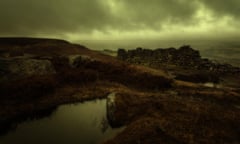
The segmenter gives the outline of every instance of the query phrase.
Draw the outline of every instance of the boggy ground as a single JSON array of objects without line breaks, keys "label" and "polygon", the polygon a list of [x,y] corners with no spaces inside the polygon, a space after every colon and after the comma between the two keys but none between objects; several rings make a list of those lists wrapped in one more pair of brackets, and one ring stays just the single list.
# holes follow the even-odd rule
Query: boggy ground
[{"label": "boggy ground", "polygon": [[[0,70],[0,75],[2,79],[0,82],[0,133],[3,134],[10,129],[14,129],[19,121],[22,121],[29,118],[33,118],[50,113],[60,104],[80,102],[100,98],[105,98],[107,95],[120,87],[125,86],[136,89],[167,89],[171,87],[172,80],[166,77],[162,74],[151,69],[144,68],[124,63],[113,58],[90,50],[82,46],[73,44],[63,41],[47,39],[39,39],[19,38],[11,39],[0,39],[0,51],[3,55],[0,55],[0,60],[4,66]],[[41,60],[48,61],[52,64],[51,73],[47,70],[42,74],[40,74],[35,70],[29,69],[28,65],[34,68],[38,68],[38,65],[30,65],[27,60],[36,61],[41,65]],[[13,63],[18,62],[19,59],[23,59],[28,62],[22,64],[21,67],[14,65],[18,73],[11,73],[11,69],[7,68],[10,66],[5,61]],[[79,58],[72,64],[69,58],[73,55]],[[27,54],[32,56],[24,56]],[[30,75],[28,71],[32,73]]]},{"label": "boggy ground", "polygon": [[[91,100],[99,98],[106,98],[108,94],[116,90],[125,85],[132,88],[149,89],[159,89],[171,87],[171,80],[159,75],[155,75],[149,72],[143,72],[145,71],[137,72],[138,68],[126,65],[121,66],[121,65],[106,64],[99,61],[93,61],[95,62],[85,63],[81,67],[75,68],[71,68],[66,65],[61,66],[61,71],[59,68],[56,74],[46,75],[35,75],[9,81],[6,81],[0,84],[0,128],[3,133],[12,127],[15,128],[16,122],[24,120],[30,116],[36,116],[39,112],[51,110],[61,104],[69,103],[82,102],[87,100]],[[144,82],[143,86],[140,82]]]},{"label": "boggy ground", "polygon": [[[114,117],[114,121],[111,121],[111,125],[116,127],[125,125],[126,127],[121,133],[111,140],[104,143],[129,144],[172,143],[240,143],[240,91],[237,87],[208,88],[201,85],[188,82],[174,80],[161,70],[155,70],[150,68],[128,64],[109,56],[103,55],[79,45],[75,45],[64,41],[44,39],[22,39],[16,38],[14,39],[0,39],[0,52],[14,56],[29,54],[33,55],[33,59],[45,59],[50,61],[53,65],[55,73],[40,75],[28,75],[6,81],[0,83],[0,132],[2,134],[11,129],[15,128],[17,123],[26,119],[39,117],[39,114],[44,116],[49,114],[58,106],[62,104],[80,102],[100,98],[106,98],[109,93],[116,93]],[[89,56],[90,60],[79,61],[74,67],[70,66],[68,56],[73,54],[77,54]]]}]

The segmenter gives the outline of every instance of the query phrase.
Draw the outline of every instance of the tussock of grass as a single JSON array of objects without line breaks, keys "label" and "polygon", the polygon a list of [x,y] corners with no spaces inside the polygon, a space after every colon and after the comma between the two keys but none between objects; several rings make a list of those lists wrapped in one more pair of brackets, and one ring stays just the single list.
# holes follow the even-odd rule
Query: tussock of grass
[{"label": "tussock of grass", "polygon": [[[208,93],[208,98],[203,95],[199,95],[196,93],[188,93],[186,89],[179,90],[175,93],[170,92],[156,93],[141,93],[133,91],[127,92],[123,92],[119,91],[116,98],[115,122],[116,126],[127,125],[127,128],[114,138],[106,142],[106,144],[137,143],[144,143],[142,144],[155,143],[208,143],[212,144],[219,143],[237,143],[240,141],[239,136],[239,130],[240,114],[238,109],[234,107],[233,103],[226,101],[223,105],[223,102],[216,99],[220,99],[216,93],[222,93],[221,90],[208,89],[202,90],[192,88],[196,91]],[[240,98],[234,98],[239,105],[240,102]],[[228,93],[225,93],[225,97],[232,96]]]},{"label": "tussock of grass", "polygon": [[29,100],[41,97],[42,96],[44,96],[52,92],[54,92],[54,90],[57,84],[54,77],[51,75],[43,76],[35,76],[27,77],[22,79],[14,80],[9,82],[1,83],[0,86],[0,98],[3,99],[24,100],[29,99]]},{"label": "tussock of grass", "polygon": [[121,64],[107,63],[99,61],[93,61],[95,62],[86,63],[82,64],[78,69],[83,70],[91,70],[93,73],[95,70],[97,78],[101,80],[106,80],[123,84],[127,86],[138,88],[147,89],[161,89],[170,88],[171,86],[172,80],[169,79],[163,76],[157,75],[155,75],[149,72],[145,72],[139,71],[133,67],[129,65],[125,64]]}]

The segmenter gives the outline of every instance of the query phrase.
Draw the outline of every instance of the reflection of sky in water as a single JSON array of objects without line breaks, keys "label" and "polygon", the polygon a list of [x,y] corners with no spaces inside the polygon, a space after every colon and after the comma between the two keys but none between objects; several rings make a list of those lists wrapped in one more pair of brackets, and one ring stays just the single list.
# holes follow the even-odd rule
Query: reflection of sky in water
[{"label": "reflection of sky in water", "polygon": [[203,86],[207,87],[216,88],[221,88],[223,87],[219,84],[217,84],[209,82],[208,83],[204,83]]},{"label": "reflection of sky in water", "polygon": [[93,144],[98,143],[111,137],[121,130],[119,129],[113,129],[107,125],[106,120],[106,100],[98,100],[94,101],[77,104],[66,105],[60,106],[52,116],[38,120],[27,122],[20,124],[16,130],[0,138],[0,144],[45,144],[49,143],[58,144],[73,144],[78,143],[89,144]]}]

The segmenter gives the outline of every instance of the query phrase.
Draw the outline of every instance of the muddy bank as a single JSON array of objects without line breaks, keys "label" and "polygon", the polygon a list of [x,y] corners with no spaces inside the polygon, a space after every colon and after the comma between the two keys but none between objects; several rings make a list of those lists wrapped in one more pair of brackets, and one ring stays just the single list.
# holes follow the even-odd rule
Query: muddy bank
[{"label": "muddy bank", "polygon": [[32,119],[29,119],[17,125],[17,127],[14,131],[10,131],[5,135],[0,136],[0,143],[4,144],[11,143],[17,144],[30,143],[40,144],[45,143],[55,143],[59,144],[74,143],[82,143],[87,144],[96,143],[100,143],[107,140],[107,139],[112,138],[124,128],[120,128],[114,129],[110,127],[107,121],[106,114],[106,99],[87,101],[82,103],[68,104],[62,105],[58,107],[54,111],[48,114],[38,116]]},{"label": "muddy bank", "polygon": [[28,100],[14,99],[10,99],[2,100],[0,103],[0,109],[1,107],[0,116],[1,114],[0,121],[0,126],[1,134],[3,134],[7,131],[13,129],[15,129],[17,124],[20,122],[24,121],[27,119],[34,119],[39,117],[37,116],[44,117],[46,113],[47,114],[51,114],[51,112],[55,110],[56,107],[62,104],[71,103],[81,102],[89,100],[106,98],[109,92],[110,93],[111,92],[111,88],[117,87],[114,84],[105,82],[106,83],[94,83],[84,86],[86,87],[72,86],[66,86],[62,88],[57,88],[54,92],[44,96],[45,97],[39,97],[32,99],[33,98],[28,98]]}]

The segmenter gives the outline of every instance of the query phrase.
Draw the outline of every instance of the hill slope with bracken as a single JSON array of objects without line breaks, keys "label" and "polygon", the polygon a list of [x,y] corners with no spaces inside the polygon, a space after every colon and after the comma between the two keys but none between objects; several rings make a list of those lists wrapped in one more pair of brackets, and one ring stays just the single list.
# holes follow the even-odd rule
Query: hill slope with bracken
[{"label": "hill slope with bracken", "polygon": [[0,38],[0,51],[1,55],[7,55],[11,57],[18,56],[28,55],[45,56],[58,56],[67,55],[80,54],[85,55],[83,54],[90,55],[96,57],[100,56],[98,57],[104,58],[104,56],[97,53],[97,55],[95,52],[88,49],[84,46],[76,44],[72,44],[66,41],[57,39],[36,38],[19,38],[15,37],[17,38]]},{"label": "hill slope with bracken", "polygon": [[195,143],[236,143],[240,142],[239,137],[240,113],[239,109],[240,101],[240,92],[238,88],[215,88],[205,87],[199,84],[177,80],[169,77],[165,72],[160,69],[154,69],[143,66],[131,64],[121,61],[113,57],[98,53],[80,45],[70,43],[63,40],[31,38],[0,38],[0,133],[3,133],[16,126],[16,122],[21,121],[37,113],[54,108],[61,104],[78,102],[100,98],[106,98],[109,93],[116,93],[113,112],[109,119],[110,124],[114,127],[126,125],[126,127],[121,133],[111,140],[105,143]]}]

